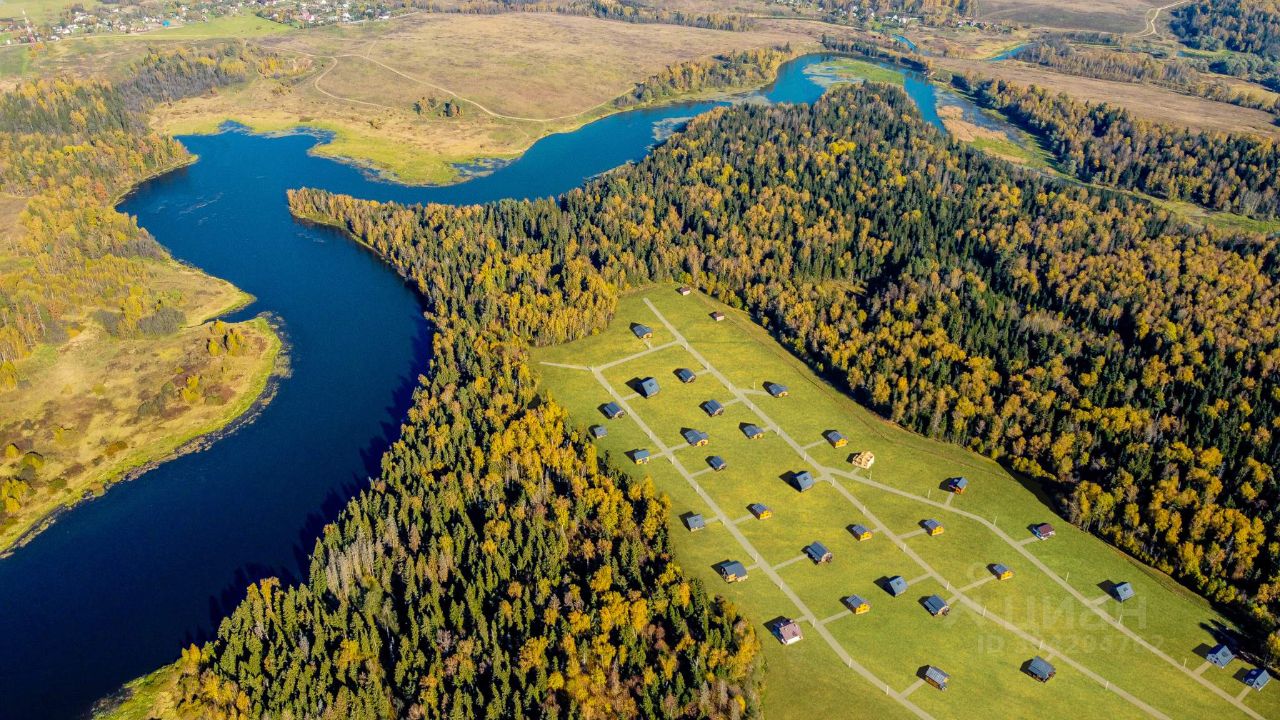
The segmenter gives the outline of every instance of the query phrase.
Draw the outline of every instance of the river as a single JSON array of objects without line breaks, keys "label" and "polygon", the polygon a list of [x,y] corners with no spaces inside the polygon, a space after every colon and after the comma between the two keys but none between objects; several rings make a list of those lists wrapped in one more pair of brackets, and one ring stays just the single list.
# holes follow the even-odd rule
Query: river
[{"label": "river", "polygon": [[[349,165],[307,154],[321,139],[304,133],[269,138],[240,131],[180,138],[199,162],[142,185],[121,204],[176,257],[232,282],[257,298],[234,319],[268,312],[279,321],[288,342],[291,372],[259,415],[199,452],[176,458],[75,508],[0,564],[0,718],[18,720],[73,718],[124,682],[174,660],[181,645],[206,640],[249,583],[272,575],[291,583],[305,576],[306,561],[320,530],[377,471],[378,459],[397,433],[417,376],[430,356],[429,335],[418,297],[379,260],[333,231],[293,222],[285,201],[285,189],[307,185],[376,200],[466,203],[557,195],[602,172],[642,157],[683,120],[726,103],[707,101],[624,112],[539,141],[524,156],[489,175],[448,187],[411,187],[380,181]],[[812,102],[826,88],[803,71],[827,56],[806,56],[783,66],[775,83],[755,95],[772,102]],[[906,87],[932,122],[937,123],[935,89],[915,80]]]}]

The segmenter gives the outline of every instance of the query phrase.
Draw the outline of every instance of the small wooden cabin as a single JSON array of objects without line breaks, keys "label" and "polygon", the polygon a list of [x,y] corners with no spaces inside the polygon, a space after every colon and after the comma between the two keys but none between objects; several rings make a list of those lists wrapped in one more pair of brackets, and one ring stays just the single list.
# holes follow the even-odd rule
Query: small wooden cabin
[{"label": "small wooden cabin", "polygon": [[932,519],[926,519],[920,522],[921,526],[929,536],[937,536],[943,534],[945,528],[939,521]]},{"label": "small wooden cabin", "polygon": [[748,506],[749,511],[756,519],[761,520],[767,519],[773,516],[772,510],[767,506],[761,503],[753,503]]},{"label": "small wooden cabin", "polygon": [[842,448],[846,446],[848,442],[847,438],[841,433],[835,430],[829,430],[824,433],[824,437],[831,446],[835,448]]},{"label": "small wooden cabin", "polygon": [[864,525],[860,524],[854,524],[848,527],[849,531],[856,540],[863,541],[871,539],[873,535],[872,531]]}]

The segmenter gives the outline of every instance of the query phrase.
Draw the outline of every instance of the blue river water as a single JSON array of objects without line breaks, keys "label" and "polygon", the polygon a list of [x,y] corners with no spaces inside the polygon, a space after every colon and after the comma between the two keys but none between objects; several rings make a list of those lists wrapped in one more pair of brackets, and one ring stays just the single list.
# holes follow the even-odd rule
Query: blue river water
[{"label": "blue river water", "polygon": [[[321,139],[304,133],[269,138],[240,131],[180,138],[199,162],[142,185],[121,204],[176,257],[232,282],[257,298],[234,318],[266,313],[277,320],[289,345],[291,372],[255,419],[239,426],[201,451],[176,458],[66,513],[49,528],[0,563],[0,718],[18,720],[73,718],[123,683],[175,659],[181,646],[206,640],[251,582],[273,575],[291,583],[305,577],[307,558],[321,529],[376,472],[380,455],[397,434],[416,379],[430,357],[429,334],[419,299],[379,260],[331,230],[296,223],[287,212],[285,189],[306,185],[383,201],[464,203],[555,195],[620,164],[641,159],[668,128],[724,102],[698,102],[621,113],[537,142],[524,156],[486,176],[445,187],[409,187],[375,179],[351,166],[307,154]],[[810,55],[783,66],[776,82],[759,93],[772,102],[813,102],[825,89],[803,70],[827,58]],[[928,120],[937,123],[935,90],[922,79],[909,77],[907,88]]]}]

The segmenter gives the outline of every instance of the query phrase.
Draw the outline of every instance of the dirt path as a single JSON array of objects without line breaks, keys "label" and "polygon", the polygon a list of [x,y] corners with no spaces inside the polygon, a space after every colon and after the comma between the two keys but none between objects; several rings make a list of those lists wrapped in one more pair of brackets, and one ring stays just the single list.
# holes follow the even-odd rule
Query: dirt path
[{"label": "dirt path", "polygon": [[1132,37],[1145,37],[1158,35],[1157,20],[1162,11],[1171,9],[1189,2],[1191,0],[1177,0],[1179,1],[1168,4],[1147,10],[1145,15],[1146,28]]}]

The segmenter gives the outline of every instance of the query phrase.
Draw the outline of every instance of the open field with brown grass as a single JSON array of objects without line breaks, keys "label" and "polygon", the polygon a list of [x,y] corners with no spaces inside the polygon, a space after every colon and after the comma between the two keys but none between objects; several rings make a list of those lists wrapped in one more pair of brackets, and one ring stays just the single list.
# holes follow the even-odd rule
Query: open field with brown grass
[{"label": "open field with brown grass", "polygon": [[[497,15],[418,14],[389,21],[296,32],[257,41],[283,55],[310,58],[315,67],[301,80],[279,81],[260,78],[241,89],[186,101],[159,110],[158,121],[163,129],[177,133],[212,131],[225,120],[236,120],[258,130],[278,130],[306,124],[335,132],[335,142],[318,148],[319,153],[361,161],[409,182],[445,182],[455,177],[451,164],[481,157],[509,157],[522,152],[540,136],[573,128],[610,112],[609,103],[638,82],[671,64],[732,50],[804,43],[808,37],[785,29],[727,32],[668,25],[631,24],[582,17],[522,13]],[[415,111],[415,101],[457,101],[462,111],[458,117]]]},{"label": "open field with brown grass", "polygon": [[1248,132],[1280,138],[1280,126],[1275,125],[1273,116],[1265,112],[1183,94],[1150,85],[1103,80],[1062,74],[1017,61],[986,62],[951,58],[939,58],[935,61],[938,66],[954,72],[973,73],[983,77],[992,77],[1024,85],[1036,85],[1070,95],[1080,100],[1111,103],[1128,109],[1137,116],[1158,122],[1177,124],[1206,130]]},{"label": "open field with brown grass", "polygon": [[1146,12],[1155,7],[1166,4],[1169,0],[1074,0],[1070,2],[1058,2],[1051,0],[979,0],[975,15],[978,19],[990,22],[1018,23],[1032,26],[1071,30],[1089,30],[1120,33],[1140,33],[1146,26]]},{"label": "open field with brown grass", "polygon": [[[236,324],[243,342],[239,353],[212,356],[207,348],[213,327],[207,320],[251,299],[232,285],[171,261],[155,262],[149,288],[178,300],[189,324],[170,336],[112,339],[98,323],[85,321],[82,330],[62,346],[44,346],[17,364],[19,385],[0,394],[0,477],[22,480],[27,488],[3,494],[11,499],[0,513],[0,551],[5,551],[67,504],[100,492],[132,470],[163,459],[190,441],[225,426],[243,414],[261,396],[276,365],[282,344],[264,319]],[[191,377],[196,377],[195,391],[183,394]]]}]

